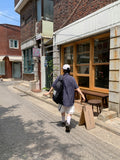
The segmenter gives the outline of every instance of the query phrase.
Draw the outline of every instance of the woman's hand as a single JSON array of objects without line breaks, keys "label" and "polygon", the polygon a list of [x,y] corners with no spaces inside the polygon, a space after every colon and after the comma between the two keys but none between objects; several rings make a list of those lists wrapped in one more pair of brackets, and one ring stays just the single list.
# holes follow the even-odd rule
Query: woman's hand
[{"label": "woman's hand", "polygon": [[51,87],[49,91],[49,92],[42,94],[45,96],[49,95],[53,89],[53,87]]},{"label": "woman's hand", "polygon": [[45,93],[42,95],[45,96],[49,95],[49,92]]},{"label": "woman's hand", "polygon": [[86,101],[84,94],[82,97],[82,101],[86,102],[84,101]]}]

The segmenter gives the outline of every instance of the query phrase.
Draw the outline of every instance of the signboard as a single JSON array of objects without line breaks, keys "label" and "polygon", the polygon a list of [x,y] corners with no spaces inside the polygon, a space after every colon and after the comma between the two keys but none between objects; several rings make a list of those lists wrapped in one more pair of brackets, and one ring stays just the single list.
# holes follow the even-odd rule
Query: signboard
[{"label": "signboard", "polygon": [[40,57],[41,56],[40,49],[41,48],[33,48],[33,57]]},{"label": "signboard", "polygon": [[90,129],[95,128],[95,125],[93,113],[92,106],[88,105],[84,106],[82,106],[82,110],[80,118],[79,125],[81,125],[85,124],[87,129],[89,130]]}]

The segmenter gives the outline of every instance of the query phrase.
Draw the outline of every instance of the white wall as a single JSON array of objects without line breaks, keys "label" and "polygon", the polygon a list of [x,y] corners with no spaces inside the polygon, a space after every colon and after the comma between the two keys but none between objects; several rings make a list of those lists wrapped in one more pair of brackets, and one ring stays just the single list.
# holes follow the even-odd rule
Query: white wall
[{"label": "white wall", "polygon": [[41,90],[46,86],[45,81],[46,83],[46,75],[44,63],[45,63],[45,56],[41,56]]},{"label": "white wall", "polygon": [[37,39],[33,38],[32,39],[25,41],[21,44],[21,50],[24,50],[28,48],[32,47],[36,45],[36,40]]}]

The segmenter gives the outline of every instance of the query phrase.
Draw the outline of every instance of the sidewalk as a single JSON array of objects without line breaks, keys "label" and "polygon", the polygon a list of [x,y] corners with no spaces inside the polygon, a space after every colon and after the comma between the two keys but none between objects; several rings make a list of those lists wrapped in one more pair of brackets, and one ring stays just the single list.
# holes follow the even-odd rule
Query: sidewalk
[{"label": "sidewalk", "polygon": [[[14,88],[25,93],[26,94],[27,94],[33,97],[43,101],[52,105],[56,107],[57,107],[57,103],[56,105],[51,98],[49,97],[51,96],[47,97],[43,96],[43,92],[44,94],[43,90],[42,92],[34,92],[30,91],[29,82],[24,81],[20,81],[22,82],[16,84],[15,86],[14,84]],[[101,127],[110,131],[115,134],[120,136],[120,118],[118,117],[111,119],[108,120],[104,122],[98,119],[96,118],[98,117],[94,117],[95,121],[95,124]],[[74,116],[78,119],[80,116],[80,110],[79,112],[77,111],[76,110]]]}]

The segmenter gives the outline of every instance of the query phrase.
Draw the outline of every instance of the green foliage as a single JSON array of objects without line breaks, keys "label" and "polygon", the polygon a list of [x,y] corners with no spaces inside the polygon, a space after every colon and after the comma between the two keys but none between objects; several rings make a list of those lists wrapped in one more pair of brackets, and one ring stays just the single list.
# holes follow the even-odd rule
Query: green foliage
[{"label": "green foliage", "polygon": [[44,87],[41,89],[46,89],[44,90],[49,91],[50,89],[51,88]]},{"label": "green foliage", "polygon": [[[42,88],[48,91],[49,89],[50,91],[50,88],[53,82],[53,74],[56,79],[58,76],[58,74],[52,72],[54,72],[54,71],[59,69],[59,67],[57,66],[54,67],[53,64],[53,59],[50,60],[48,60],[47,63],[47,70],[49,70],[47,76],[48,81],[47,82],[46,87]],[[49,84],[48,85],[48,83],[49,83]],[[50,87],[49,88],[49,86],[50,86]]]}]

